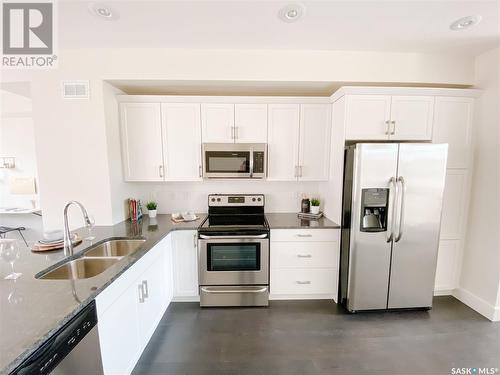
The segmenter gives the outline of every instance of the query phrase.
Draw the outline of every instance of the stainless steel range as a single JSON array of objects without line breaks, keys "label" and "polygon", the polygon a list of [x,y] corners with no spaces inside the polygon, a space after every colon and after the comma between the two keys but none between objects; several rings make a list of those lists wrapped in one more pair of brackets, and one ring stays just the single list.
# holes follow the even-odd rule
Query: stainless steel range
[{"label": "stainless steel range", "polygon": [[200,302],[200,306],[268,306],[269,284],[269,227],[264,214],[264,195],[260,194],[249,195],[241,194],[214,194],[208,196],[208,216],[198,229],[199,241],[198,251]]}]

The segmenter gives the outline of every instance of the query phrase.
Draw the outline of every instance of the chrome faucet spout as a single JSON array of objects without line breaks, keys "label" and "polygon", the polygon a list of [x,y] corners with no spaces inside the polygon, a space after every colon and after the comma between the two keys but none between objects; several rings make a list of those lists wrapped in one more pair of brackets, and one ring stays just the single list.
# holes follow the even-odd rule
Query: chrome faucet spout
[{"label": "chrome faucet spout", "polygon": [[86,210],[84,206],[80,202],[76,201],[68,201],[65,206],[63,211],[64,229],[64,256],[68,257],[73,255],[73,244],[71,238],[71,233],[69,228],[68,217],[68,210],[70,206],[74,204],[79,207],[83,215],[85,222],[85,226],[90,226],[91,223]]}]

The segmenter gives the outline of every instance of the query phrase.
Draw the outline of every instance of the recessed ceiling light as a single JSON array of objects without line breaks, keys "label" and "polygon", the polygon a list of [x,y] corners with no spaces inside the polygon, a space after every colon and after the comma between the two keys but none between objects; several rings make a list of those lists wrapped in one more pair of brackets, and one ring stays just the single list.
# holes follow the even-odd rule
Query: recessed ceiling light
[{"label": "recessed ceiling light", "polygon": [[482,17],[478,15],[474,16],[469,16],[461,18],[457,20],[450,25],[450,29],[453,30],[463,30],[471,27],[477,24],[481,21]]},{"label": "recessed ceiling light", "polygon": [[117,20],[119,17],[118,13],[113,9],[106,4],[102,3],[90,3],[89,6],[89,11],[95,16],[99,17],[100,19],[113,20]]},{"label": "recessed ceiling light", "polygon": [[293,3],[295,4],[290,4],[286,6],[281,9],[280,10],[278,14],[281,20],[288,23],[295,22],[297,21],[304,16],[305,12],[305,6],[301,4],[297,3]]}]

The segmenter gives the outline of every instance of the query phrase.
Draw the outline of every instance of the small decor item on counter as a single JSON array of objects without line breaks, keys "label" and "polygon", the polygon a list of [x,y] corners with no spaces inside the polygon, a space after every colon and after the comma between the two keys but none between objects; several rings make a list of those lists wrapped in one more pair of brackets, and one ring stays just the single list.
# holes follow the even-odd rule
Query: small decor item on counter
[{"label": "small decor item on counter", "polygon": [[310,202],[308,198],[304,195],[303,195],[301,203],[301,212],[304,213],[309,213],[310,209]]},{"label": "small decor item on counter", "polygon": [[298,218],[302,219],[313,220],[317,220],[323,217],[323,212],[320,212],[316,214],[310,213],[299,213],[297,214]]},{"label": "small decor item on counter", "polygon": [[131,221],[136,221],[141,218],[143,214],[142,212],[142,208],[140,200],[132,199],[134,198],[129,198],[129,214]]},{"label": "small decor item on counter", "polygon": [[187,222],[194,221],[199,219],[199,217],[193,213],[189,212],[184,212],[182,213],[172,213],[171,216],[171,220],[175,223]]},{"label": "small decor item on counter", "polygon": [[[38,240],[33,246],[31,250],[34,252],[42,252],[47,251],[58,250],[63,249],[64,245],[64,241],[63,237],[57,238],[54,236],[49,235],[47,236],[47,232],[46,232],[43,239]],[[83,241],[76,233],[71,233],[71,239],[74,247],[79,244]],[[48,239],[46,237],[51,237],[53,239]],[[56,231],[53,232],[56,233]]]},{"label": "small decor item on counter", "polygon": [[148,201],[150,202],[147,202],[146,206],[148,210],[148,214],[150,218],[155,218],[157,214],[157,202],[153,201]]},{"label": "small decor item on counter", "polygon": [[317,198],[313,198],[311,199],[311,203],[310,212],[313,214],[317,214],[319,213],[320,205],[320,200]]}]

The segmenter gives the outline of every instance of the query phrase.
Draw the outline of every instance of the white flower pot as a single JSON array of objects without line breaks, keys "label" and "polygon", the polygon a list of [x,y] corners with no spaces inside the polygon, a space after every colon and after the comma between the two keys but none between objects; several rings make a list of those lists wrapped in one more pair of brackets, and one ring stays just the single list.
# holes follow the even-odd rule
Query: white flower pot
[{"label": "white flower pot", "polygon": [[311,206],[310,209],[310,213],[314,214],[318,214],[320,210],[320,206]]},{"label": "white flower pot", "polygon": [[157,210],[150,210],[149,209],[148,214],[150,218],[155,218],[157,215]]}]

